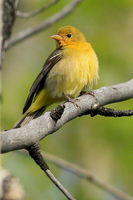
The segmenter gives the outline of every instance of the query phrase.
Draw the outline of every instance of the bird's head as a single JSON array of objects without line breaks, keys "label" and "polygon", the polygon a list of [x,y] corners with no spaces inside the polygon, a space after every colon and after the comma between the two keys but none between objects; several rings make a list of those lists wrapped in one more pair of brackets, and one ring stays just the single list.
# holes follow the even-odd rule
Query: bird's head
[{"label": "bird's head", "polygon": [[76,43],[79,42],[85,42],[86,40],[83,34],[84,33],[82,33],[78,30],[75,28],[71,26],[65,26],[63,27],[62,27],[58,30],[56,35],[51,36],[52,39],[56,40],[57,44],[57,47],[61,47],[64,46],[69,45],[76,42]]}]

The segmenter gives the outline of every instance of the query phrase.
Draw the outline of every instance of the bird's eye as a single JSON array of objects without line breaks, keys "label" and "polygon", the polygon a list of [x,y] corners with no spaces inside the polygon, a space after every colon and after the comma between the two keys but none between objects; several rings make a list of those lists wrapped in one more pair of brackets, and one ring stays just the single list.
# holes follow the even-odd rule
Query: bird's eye
[{"label": "bird's eye", "polygon": [[69,32],[66,36],[69,38],[73,37],[72,36]]}]

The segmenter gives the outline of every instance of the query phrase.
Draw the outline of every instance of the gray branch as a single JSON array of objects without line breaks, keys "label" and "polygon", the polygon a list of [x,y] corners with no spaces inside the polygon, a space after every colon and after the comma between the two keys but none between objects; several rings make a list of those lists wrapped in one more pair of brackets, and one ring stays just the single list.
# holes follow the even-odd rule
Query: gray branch
[{"label": "gray branch", "polygon": [[107,192],[111,194],[115,197],[120,200],[133,200],[133,197],[129,195],[114,187],[113,186],[106,183],[102,180],[96,177],[97,176],[90,171],[82,168],[75,164],[71,163],[56,156],[45,152],[43,152],[43,154],[44,158],[48,160],[50,162],[58,167],[63,169],[79,177],[80,178],[85,179],[89,182],[102,189]]},{"label": "gray branch", "polygon": [[44,11],[45,10],[50,7],[54,4],[58,2],[60,0],[51,0],[50,2],[40,8],[37,9],[31,12],[28,12],[28,13],[17,10],[16,11],[16,16],[22,18],[26,19],[37,15]]},{"label": "gray branch", "polygon": [[[113,196],[117,199],[122,200],[133,200],[133,197],[124,192],[117,188],[112,185],[109,184],[104,181],[96,176],[92,171],[85,169],[74,163],[72,163],[61,158],[57,156],[47,152],[41,152],[44,158],[45,159],[49,162],[62,169],[82,179],[86,179],[85,180],[99,188],[100,188],[106,192],[107,192]],[[16,152],[24,156],[28,156],[28,155],[27,151],[23,150],[18,151]]]},{"label": "gray branch", "polygon": [[3,43],[4,39],[3,36],[3,0],[1,0],[0,5],[0,68],[2,68],[2,64],[3,50]]},{"label": "gray branch", "polygon": [[7,47],[6,45],[6,49],[7,49],[24,40],[42,31],[46,29],[56,22],[60,20],[74,10],[78,4],[82,1],[84,0],[73,0],[70,4],[66,5],[63,9],[48,19],[40,24],[35,26],[35,27],[30,28],[19,33],[19,34],[9,41]]},{"label": "gray branch", "polygon": [[33,120],[27,125],[21,128],[8,130],[9,131],[5,131],[0,134],[1,148],[1,152],[4,153],[15,150],[25,148],[37,142],[50,134],[54,133],[55,132],[59,129],[66,123],[71,120],[81,115],[91,109],[95,109],[101,106],[126,100],[132,98],[133,98],[133,79],[130,80],[130,81],[123,83],[111,86],[105,87],[103,87],[94,91],[94,96],[88,95],[83,95],[77,98],[76,105],[70,102],[68,102],[64,103],[65,108],[63,113],[61,117],[57,122],[52,119],[50,114],[52,114],[50,112],[46,112],[45,114],[38,118]]},{"label": "gray branch", "polygon": [[2,68],[2,62],[4,55],[5,50],[5,46],[7,41],[11,35],[12,29],[13,23],[14,25],[15,15],[15,2],[17,1],[13,0],[1,0],[0,3],[0,68]]},{"label": "gray branch", "polygon": [[52,174],[51,172],[48,168],[45,172],[45,173],[48,177],[54,184],[55,185],[56,185],[59,190],[63,193],[68,200],[76,200],[66,189],[60,182],[58,179],[56,179],[54,175],[53,176],[53,172]]}]

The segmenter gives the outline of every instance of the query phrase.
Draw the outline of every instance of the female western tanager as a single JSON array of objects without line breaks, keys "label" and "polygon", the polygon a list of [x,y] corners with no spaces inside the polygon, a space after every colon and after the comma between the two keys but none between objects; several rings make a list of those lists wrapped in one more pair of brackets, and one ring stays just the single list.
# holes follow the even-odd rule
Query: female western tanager
[{"label": "female western tanager", "polygon": [[[37,117],[41,115],[44,110],[53,103],[68,99],[74,98],[80,95],[80,93],[88,88],[97,81],[98,77],[98,60],[96,54],[91,46],[86,40],[84,36],[80,31],[75,28],[71,26],[66,26],[59,29],[56,35],[51,36],[57,43],[56,50],[49,56],[44,65],[41,71],[33,83],[31,88],[23,110],[23,117],[17,124],[14,128],[20,127],[28,123],[32,119]],[[49,169],[42,156],[39,150],[38,144],[33,144],[26,148],[31,156],[34,160],[49,177],[49,173],[48,169]]]},{"label": "female western tanager", "polygon": [[31,88],[23,110],[24,115],[21,121],[18,123],[16,127],[23,125],[30,121],[31,119],[36,117],[40,115],[46,108],[52,104],[63,100],[77,97],[81,91],[87,90],[91,85],[97,81],[98,77],[98,60],[96,55],[93,49],[90,44],[86,40],[84,36],[80,31],[75,28],[71,26],[64,26],[59,29],[56,35],[51,36],[52,39],[56,40],[56,48],[48,58],[45,63],[41,71],[33,83]]}]

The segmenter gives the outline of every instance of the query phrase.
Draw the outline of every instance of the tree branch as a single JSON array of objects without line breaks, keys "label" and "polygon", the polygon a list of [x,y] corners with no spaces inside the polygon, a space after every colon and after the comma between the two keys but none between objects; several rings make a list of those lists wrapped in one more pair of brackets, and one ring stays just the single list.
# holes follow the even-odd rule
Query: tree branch
[{"label": "tree branch", "polygon": [[1,152],[4,153],[15,150],[25,148],[33,144],[47,136],[53,133],[59,129],[66,123],[71,120],[85,113],[89,110],[93,109],[93,110],[101,106],[133,98],[133,79],[130,80],[130,81],[116,85],[105,87],[103,87],[94,91],[94,96],[87,95],[83,95],[77,98],[79,100],[75,103],[79,106],[75,106],[75,104],[68,102],[64,103],[65,108],[63,113],[59,120],[56,121],[51,118],[51,113],[47,112],[43,115],[37,119],[33,120],[27,125],[21,128],[9,130],[4,132],[0,134],[0,140],[2,145],[1,148]]},{"label": "tree branch", "polygon": [[54,15],[45,21],[40,24],[19,33],[19,34],[9,41],[7,47],[6,45],[6,49],[7,49],[28,38],[44,30],[49,27],[53,24],[61,19],[67,15],[75,9],[76,7],[82,0],[73,0],[73,2],[72,2],[66,6],[59,12]]},{"label": "tree branch", "polygon": [[30,146],[26,149],[31,157],[35,162],[47,176],[54,184],[63,194],[63,196],[64,194],[66,198],[67,196],[67,199],[71,200],[75,200],[74,199],[72,196],[67,190],[57,179],[50,170],[49,167],[43,158],[42,154],[40,153],[40,149],[38,144],[34,144]]},{"label": "tree branch", "polygon": [[54,184],[55,185],[56,185],[59,190],[63,193],[68,200],[77,200],[75,198],[71,196],[71,195],[66,189],[65,187],[64,189],[64,187],[55,177],[48,168],[45,172],[48,177]]},{"label": "tree branch", "polygon": [[1,0],[0,5],[0,70],[2,68],[2,64],[3,54],[3,40],[4,42],[3,35],[3,1],[5,0]]},{"label": "tree branch", "polygon": [[[15,3],[15,10],[17,10],[20,0],[16,0]],[[16,13],[15,12],[15,14],[16,14]]]},{"label": "tree branch", "polygon": [[112,186],[97,178],[93,173],[78,166],[60,158],[54,155],[44,152],[42,153],[45,159],[46,159],[53,164],[79,177],[85,179],[98,187],[99,187],[105,191],[111,194],[115,197],[121,200],[133,200],[133,197],[132,197],[116,188]]},{"label": "tree branch", "polygon": [[92,115],[90,116],[93,117],[97,115],[108,117],[117,117],[132,116],[133,114],[133,110],[116,110],[109,108],[105,107],[107,108],[103,107],[98,107],[100,108],[88,110],[87,112],[82,115],[86,115],[84,114],[88,115]]},{"label": "tree branch", "polygon": [[12,27],[14,23],[15,17],[15,2],[17,1],[13,0],[1,0],[0,3],[0,70],[2,67],[2,61],[4,56],[6,43],[9,38],[11,35]]},{"label": "tree branch", "polygon": [[38,14],[39,14],[45,10],[53,5],[59,1],[60,0],[52,0],[47,4],[45,5],[40,8],[37,9],[33,11],[28,13],[17,10],[16,11],[16,16],[22,18],[26,19],[37,15]]},{"label": "tree branch", "polygon": [[[107,192],[112,195],[118,199],[123,200],[133,200],[133,197],[125,193],[118,189],[113,186],[106,183],[102,180],[98,178],[90,171],[80,167],[76,164],[72,163],[61,158],[52,154],[45,152],[41,152],[44,158],[45,159],[49,162],[60,168],[69,172],[75,175],[80,178],[87,180],[90,184],[91,183]],[[24,150],[19,151],[17,152],[27,156],[28,155],[26,151]]]}]

